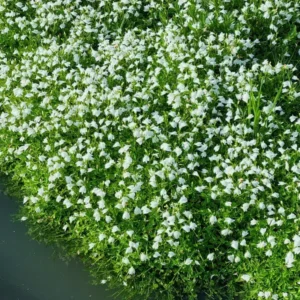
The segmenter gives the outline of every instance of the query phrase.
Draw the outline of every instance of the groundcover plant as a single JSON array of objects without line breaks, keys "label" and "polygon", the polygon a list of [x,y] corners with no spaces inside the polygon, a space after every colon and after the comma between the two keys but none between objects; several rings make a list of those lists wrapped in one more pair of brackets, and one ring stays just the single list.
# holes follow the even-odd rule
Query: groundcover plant
[{"label": "groundcover plant", "polygon": [[300,149],[300,95],[299,72],[300,6],[298,1],[278,0],[181,0],[177,1],[149,0],[25,0],[0,0],[0,170],[9,177],[22,196],[20,219],[26,222],[33,237],[44,242],[59,244],[69,256],[79,256],[90,270],[95,282],[121,288],[122,299],[130,299],[136,295],[143,295],[144,299],[195,299],[198,292],[203,290],[208,296],[247,299],[300,299],[300,234],[299,227]]}]

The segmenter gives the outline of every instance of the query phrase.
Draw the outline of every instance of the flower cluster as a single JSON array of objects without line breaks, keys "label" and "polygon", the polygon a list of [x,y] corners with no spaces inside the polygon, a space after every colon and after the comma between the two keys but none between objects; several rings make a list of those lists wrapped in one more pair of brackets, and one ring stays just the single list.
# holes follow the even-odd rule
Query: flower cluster
[{"label": "flower cluster", "polygon": [[30,228],[39,228],[37,238],[69,244],[68,253],[80,255],[88,264],[97,282],[123,286],[127,293],[154,295],[168,299],[184,294],[193,300],[201,289],[210,294],[217,294],[227,286],[227,293],[243,293],[243,299],[299,299],[300,243],[299,221],[300,181],[300,95],[299,75],[300,3],[291,0],[247,1],[180,0],[176,1],[146,0],[104,0],[0,1],[0,170],[22,184],[23,202],[21,220],[28,222]]}]

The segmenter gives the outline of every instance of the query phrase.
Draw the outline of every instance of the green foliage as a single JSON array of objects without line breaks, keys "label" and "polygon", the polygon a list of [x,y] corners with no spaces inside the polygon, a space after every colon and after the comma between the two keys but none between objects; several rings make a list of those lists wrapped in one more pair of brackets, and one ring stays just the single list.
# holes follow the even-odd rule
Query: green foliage
[{"label": "green foliage", "polygon": [[299,219],[300,158],[299,7],[298,1],[242,1],[190,0],[168,1],[108,0],[0,1],[0,172],[9,177],[8,192],[22,200],[18,219],[27,222],[29,232],[33,238],[45,243],[58,245],[67,258],[79,256],[91,273],[94,283],[117,288],[120,299],[194,299],[203,290],[209,299],[270,299],[299,299],[300,244]]}]

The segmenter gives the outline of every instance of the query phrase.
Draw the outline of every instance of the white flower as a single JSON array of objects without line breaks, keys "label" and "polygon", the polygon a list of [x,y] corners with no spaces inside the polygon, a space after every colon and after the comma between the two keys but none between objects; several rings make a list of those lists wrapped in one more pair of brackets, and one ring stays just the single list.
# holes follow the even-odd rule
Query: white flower
[{"label": "white flower", "polygon": [[234,260],[234,255],[230,255],[227,257],[230,262],[233,262]]},{"label": "white flower", "polygon": [[130,275],[134,275],[135,273],[135,269],[132,267],[131,266],[129,270],[128,271],[129,276]]},{"label": "white flower", "polygon": [[263,248],[268,244],[266,242],[262,241],[257,244],[257,248]]},{"label": "white flower", "polygon": [[150,161],[150,159],[148,155],[145,155],[142,160],[145,164],[146,163]]},{"label": "white flower", "polygon": [[133,252],[132,247],[127,247],[125,251],[125,254],[128,254]]},{"label": "white flower", "polygon": [[155,242],[162,242],[162,239],[161,235],[157,235],[154,239]]},{"label": "white flower", "polygon": [[175,253],[171,251],[168,253],[168,257],[171,258],[176,255],[175,254]]},{"label": "white flower", "polygon": [[250,204],[249,203],[245,203],[242,205],[242,209],[244,212],[248,211],[248,210],[250,206]]},{"label": "white flower", "polygon": [[171,150],[171,148],[169,144],[165,143],[164,143],[160,146],[160,150],[161,149],[165,151],[170,152]]},{"label": "white flower", "polygon": [[123,167],[125,170],[128,169],[132,162],[133,161],[129,154],[130,153],[126,153],[125,159],[123,165]]},{"label": "white flower", "polygon": [[274,236],[269,236],[267,239],[267,240],[271,245],[272,248],[276,245],[275,238]]},{"label": "white flower", "polygon": [[179,231],[175,231],[174,233],[173,231],[173,235],[175,239],[178,239],[180,237],[181,233]]},{"label": "white flower", "polygon": [[235,262],[236,263],[240,262],[240,257],[238,256],[236,256],[234,260]]},{"label": "white flower", "polygon": [[221,234],[225,236],[229,235],[233,232],[229,229],[225,229],[221,231]]},{"label": "white flower", "polygon": [[245,239],[243,239],[240,243],[241,246],[246,246],[247,244]]},{"label": "white flower", "polygon": [[248,274],[243,274],[241,277],[244,281],[249,282],[251,278],[252,277]]},{"label": "white flower", "polygon": [[242,236],[244,237],[248,235],[250,233],[247,231],[242,231]]},{"label": "white flower", "polygon": [[113,226],[112,229],[113,234],[114,233],[120,230],[118,226]]},{"label": "white flower", "polygon": [[185,260],[184,264],[186,265],[190,265],[193,261],[193,260],[189,258]]},{"label": "white flower", "polygon": [[131,237],[134,233],[134,231],[132,230],[128,230],[130,231],[126,231],[126,233],[129,234],[127,235]]},{"label": "white flower", "polygon": [[197,224],[193,222],[190,222],[189,226],[191,230],[193,230],[197,228]]},{"label": "white flower", "polygon": [[300,254],[300,247],[295,247],[293,250],[294,253],[296,254]]},{"label": "white flower", "polygon": [[266,253],[266,257],[267,255],[268,257],[272,256],[272,252],[273,251],[270,250],[266,251],[265,255]]},{"label": "white flower", "polygon": [[107,194],[102,190],[98,188],[94,188],[92,191],[92,193],[93,193],[98,196],[102,198]]},{"label": "white flower", "polygon": [[211,261],[214,259],[214,253],[210,253],[209,255],[208,253],[207,259]]},{"label": "white flower", "polygon": [[289,219],[295,219],[296,217],[297,216],[293,213],[290,214],[286,217]]},{"label": "white flower", "polygon": [[187,2],[187,0],[179,0],[178,3],[179,6],[181,6]]},{"label": "white flower", "polygon": [[72,204],[69,199],[65,199],[63,202],[64,205],[68,208],[72,206]]},{"label": "white flower", "polygon": [[264,292],[262,291],[261,290],[258,294],[259,297],[264,297]]},{"label": "white flower", "polygon": [[131,145],[126,145],[124,146],[117,151],[121,154],[125,153],[129,150],[130,146]]},{"label": "white flower", "polygon": [[195,190],[201,193],[206,187],[204,186],[199,186],[195,187]]},{"label": "white flower", "polygon": [[82,194],[86,193],[86,187],[84,186],[82,186],[79,190],[80,193]]},{"label": "white flower", "polygon": [[141,209],[143,213],[143,214],[147,214],[151,212],[151,211],[147,206],[143,206]]},{"label": "white flower", "polygon": [[185,225],[181,228],[187,232],[190,232],[190,226],[186,225]]},{"label": "white flower", "polygon": [[136,249],[139,247],[139,242],[133,243],[135,242],[130,241],[129,243],[130,247],[132,247]]},{"label": "white flower", "polygon": [[158,249],[159,247],[159,243],[158,242],[154,242],[152,248],[154,249]]},{"label": "white flower", "polygon": [[271,292],[270,291],[266,291],[264,294],[264,296],[267,300],[271,295]]},{"label": "white flower", "polygon": [[111,141],[115,139],[113,138],[115,138],[113,134],[109,133],[107,137],[109,141],[110,140]]},{"label": "white flower", "polygon": [[217,220],[216,216],[211,216],[209,220],[210,224],[212,225],[216,223],[217,221]]},{"label": "white flower", "polygon": [[224,169],[225,174],[230,175],[228,176],[232,176],[234,173],[234,168],[231,166],[229,166]]},{"label": "white flower", "polygon": [[91,250],[95,245],[95,243],[90,243],[89,246],[89,250]]},{"label": "white flower", "polygon": [[104,200],[101,200],[97,202],[99,208],[101,209],[105,208],[105,204]]},{"label": "white flower", "polygon": [[110,223],[112,220],[113,219],[109,216],[105,216],[105,219],[106,223]]},{"label": "white flower", "polygon": [[300,236],[298,235],[294,235],[293,239],[294,243],[294,247],[296,248],[300,247]]},{"label": "white flower", "polygon": [[156,251],[153,256],[155,258],[156,258],[162,255],[158,254],[160,253]]},{"label": "white flower", "polygon": [[182,196],[179,201],[178,203],[181,204],[187,203],[188,201],[186,197],[184,196]]},{"label": "white flower", "polygon": [[184,211],[183,214],[189,219],[191,219],[193,215],[192,214],[190,211]]},{"label": "white flower", "polygon": [[130,219],[130,213],[129,215],[128,211],[125,211],[123,214],[122,218],[126,220],[129,219]]},{"label": "white flower", "polygon": [[94,218],[97,222],[100,221],[100,217],[101,219],[99,211],[96,209],[94,212],[93,217],[94,215]]},{"label": "white flower", "polygon": [[264,235],[267,229],[265,228],[261,228],[260,231],[261,234]]},{"label": "white flower", "polygon": [[234,222],[235,220],[227,217],[227,219],[226,217],[224,221],[228,224],[230,224]]},{"label": "white flower", "polygon": [[285,263],[287,268],[289,268],[293,267],[293,264],[295,261],[293,253],[291,252],[292,251],[288,252],[285,258]]},{"label": "white flower", "polygon": [[99,235],[99,241],[101,241],[105,239],[106,235],[102,233],[100,234]]},{"label": "white flower", "polygon": [[122,262],[126,265],[128,265],[130,262],[128,258],[127,257],[123,257],[122,260]]},{"label": "white flower", "polygon": [[23,94],[23,89],[19,88],[15,88],[13,91],[14,95],[17,97],[21,97]]},{"label": "white flower", "polygon": [[146,254],[142,253],[141,252],[140,257],[141,261],[145,261],[149,258],[148,257]]},{"label": "white flower", "polygon": [[74,216],[70,216],[69,219],[70,223],[72,223],[75,219],[76,221],[76,217]]},{"label": "white flower", "polygon": [[135,207],[134,212],[135,215],[141,214],[142,212],[142,211],[139,207]]},{"label": "white flower", "polygon": [[152,208],[156,208],[159,204],[159,202],[157,201],[151,201],[150,206]]},{"label": "white flower", "polygon": [[109,237],[108,242],[109,243],[111,244],[114,243],[115,239],[113,237]]},{"label": "white flower", "polygon": [[246,251],[244,255],[245,258],[251,258],[251,255],[249,251]]},{"label": "white flower", "polygon": [[176,147],[174,151],[178,157],[179,156],[182,154],[182,150],[178,147]]}]

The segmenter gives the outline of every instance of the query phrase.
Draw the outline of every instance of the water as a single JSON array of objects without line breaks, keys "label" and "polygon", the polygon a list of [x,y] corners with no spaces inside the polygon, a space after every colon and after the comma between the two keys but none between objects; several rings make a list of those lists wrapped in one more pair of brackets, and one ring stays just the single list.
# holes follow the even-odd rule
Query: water
[{"label": "water", "polygon": [[27,231],[24,223],[12,221],[13,215],[17,212],[18,206],[17,202],[13,199],[4,195],[2,191],[4,186],[0,184],[0,300],[90,300],[113,300],[112,296],[113,292],[106,291],[104,286],[92,286],[90,283],[90,278],[88,273],[80,262],[73,260],[67,263],[53,256],[53,249],[47,246],[38,243],[32,240],[26,233]]},{"label": "water", "polygon": [[[112,291],[106,291],[104,286],[91,286],[88,273],[80,262],[73,260],[67,263],[53,256],[53,249],[49,247],[32,240],[27,234],[27,230],[25,224],[20,222],[13,222],[13,215],[18,211],[18,203],[13,199],[3,194],[3,185],[0,178],[0,300],[113,300]],[[199,300],[205,300],[204,295],[199,295]]]}]

